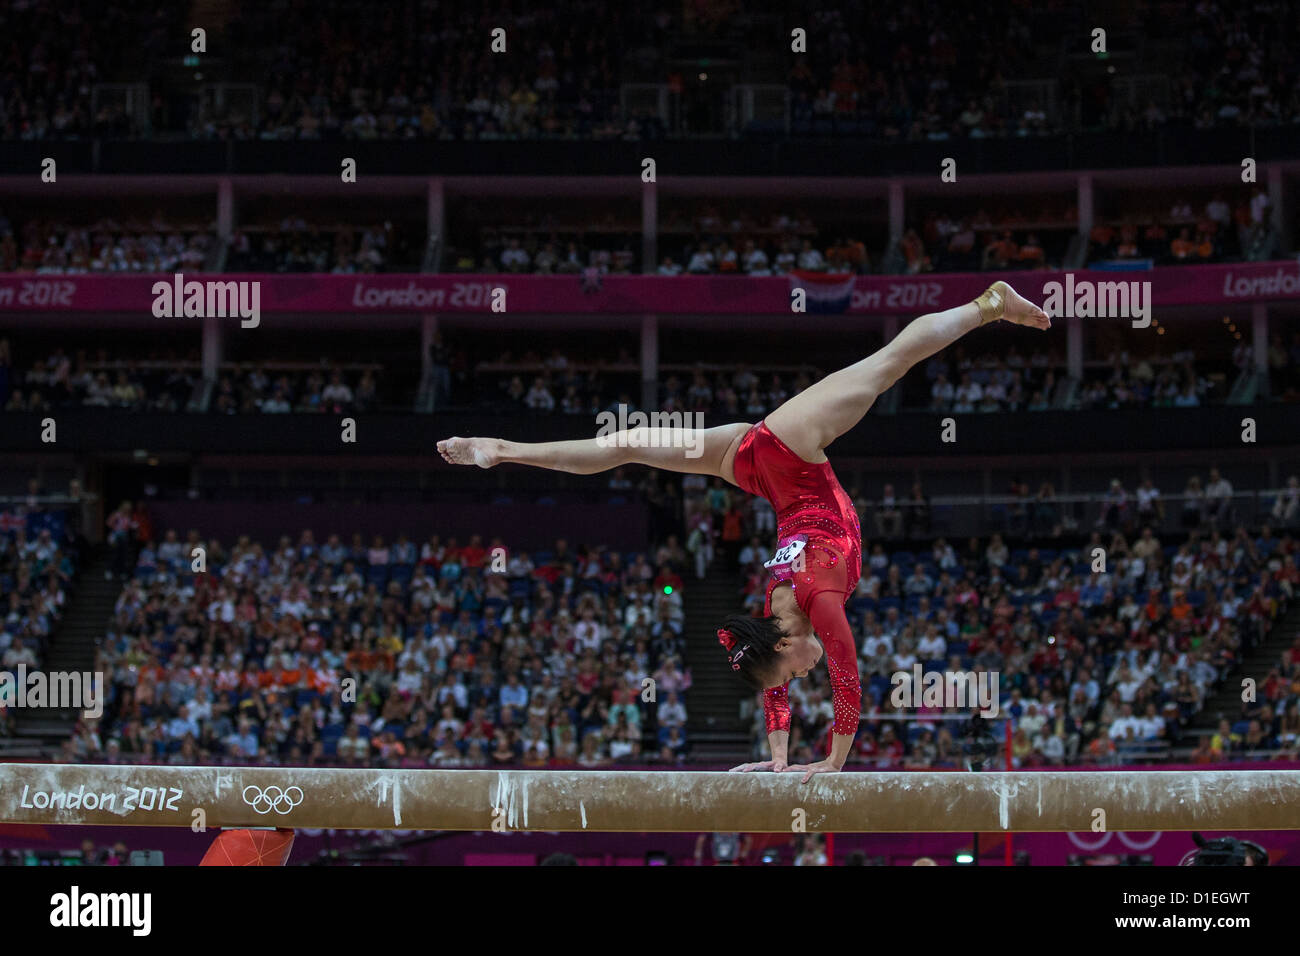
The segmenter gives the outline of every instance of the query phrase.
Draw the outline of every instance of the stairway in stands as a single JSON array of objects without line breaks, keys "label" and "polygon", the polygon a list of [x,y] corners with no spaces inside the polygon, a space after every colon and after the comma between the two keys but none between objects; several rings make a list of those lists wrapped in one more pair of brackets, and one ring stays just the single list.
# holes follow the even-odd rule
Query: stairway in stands
[{"label": "stairway in stands", "polygon": [[[71,592],[64,617],[52,635],[43,666],[46,672],[91,672],[94,666],[97,643],[102,637],[121,589],[121,582],[104,580],[110,566],[107,552],[98,552],[91,555],[78,578],[75,589]],[[69,737],[80,714],[72,709],[62,710],[50,708],[16,710],[15,737],[0,740],[0,760],[14,758],[59,757],[61,744]],[[103,675],[105,688],[111,675]]]},{"label": "stairway in stands", "polygon": [[1254,678],[1257,688],[1262,685],[1271,669],[1280,664],[1282,652],[1292,645],[1300,631],[1300,601],[1297,601],[1273,627],[1262,644],[1256,647],[1245,657],[1239,670],[1227,678],[1221,687],[1207,698],[1203,707],[1188,730],[1190,737],[1211,736],[1217,731],[1219,718],[1224,717],[1235,723],[1240,717],[1242,702],[1242,679]]},{"label": "stairway in stands", "polygon": [[750,749],[748,722],[742,719],[741,708],[750,694],[726,667],[715,632],[726,616],[741,610],[740,589],[743,583],[738,573],[723,569],[720,557],[714,563],[704,580],[689,579],[685,585],[684,606],[687,647],[685,656],[693,678],[692,688],[686,693],[687,731],[691,761],[699,763],[733,764],[743,760]]}]

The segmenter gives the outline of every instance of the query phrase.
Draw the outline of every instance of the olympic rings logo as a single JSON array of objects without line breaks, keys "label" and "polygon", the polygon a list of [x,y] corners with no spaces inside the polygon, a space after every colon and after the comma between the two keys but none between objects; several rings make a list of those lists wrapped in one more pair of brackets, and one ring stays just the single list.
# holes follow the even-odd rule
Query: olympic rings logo
[{"label": "olympic rings logo", "polygon": [[1071,832],[1067,834],[1070,840],[1077,848],[1088,851],[1098,850],[1109,842],[1112,835],[1117,835],[1122,844],[1130,850],[1144,851],[1154,847],[1162,835],[1162,831],[1153,831],[1145,842],[1134,840],[1126,833],[1122,831],[1117,831],[1113,834],[1109,831],[1104,831],[1096,843],[1089,844],[1082,840],[1078,834]]},{"label": "olympic rings logo", "polygon": [[285,789],[275,786],[268,787],[264,790],[254,785],[250,785],[243,790],[242,795],[244,802],[260,815],[265,815],[273,811],[279,815],[286,815],[304,801],[304,791],[295,785]]}]

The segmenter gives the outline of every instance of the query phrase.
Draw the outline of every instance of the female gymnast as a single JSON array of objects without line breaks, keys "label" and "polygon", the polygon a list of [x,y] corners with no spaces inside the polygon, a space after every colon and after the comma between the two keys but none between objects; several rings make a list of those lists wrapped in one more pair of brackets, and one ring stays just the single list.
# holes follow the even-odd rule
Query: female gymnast
[{"label": "female gymnast", "polygon": [[[634,463],[672,471],[716,476],[768,500],[778,515],[778,541],[766,593],[765,616],[732,615],[717,632],[730,666],[751,689],[762,690],[772,760],[733,767],[737,771],[804,772],[804,783],[816,773],[840,771],[847,758],[860,720],[861,693],[855,641],[844,608],[858,583],[861,566],[861,534],[855,508],[836,478],[824,452],[835,439],[857,425],[878,397],[914,366],[979,326],[1000,320],[1044,330],[1050,328],[1049,316],[1000,280],[969,304],[917,318],[881,350],[828,376],[787,401],[757,424],[738,423],[697,430],[640,428],[594,439],[525,444],[498,438],[448,438],[436,447],[447,462],[489,468],[502,463],[515,463],[586,475]],[[834,718],[831,751],[825,759],[805,766],[787,764],[790,712],[787,685],[792,678],[804,677],[825,657],[833,695]]]}]

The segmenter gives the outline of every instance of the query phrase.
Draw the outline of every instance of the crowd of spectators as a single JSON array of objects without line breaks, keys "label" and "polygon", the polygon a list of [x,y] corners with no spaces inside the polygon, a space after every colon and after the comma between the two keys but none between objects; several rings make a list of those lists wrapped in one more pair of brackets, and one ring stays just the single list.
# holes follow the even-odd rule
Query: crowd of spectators
[{"label": "crowd of spectators", "polygon": [[[213,762],[463,767],[501,764],[602,766],[612,761],[677,761],[686,750],[684,693],[692,678],[682,663],[682,550],[673,536],[654,552],[625,555],[599,547],[572,549],[562,540],[544,554],[509,549],[499,540],[411,539],[332,535],[319,543],[311,531],[268,547],[247,537],[225,544],[169,529],[158,536],[135,519],[109,526],[133,538],[134,565],[117,599],[96,666],[109,676],[109,702],[101,721],[84,720],[64,747],[67,759],[192,763]],[[197,545],[206,547],[206,571],[194,574],[191,562]]]},{"label": "crowd of spectators", "polygon": [[1199,211],[1186,199],[1178,199],[1167,212],[1155,210],[1145,214],[1131,212],[1121,221],[1102,220],[1092,227],[1089,237],[1089,261],[1136,259],[1148,259],[1159,265],[1192,264],[1245,259],[1255,261],[1271,258],[1277,251],[1277,237],[1272,225],[1271,201],[1266,190],[1258,188],[1232,202],[1221,192],[1215,192]]},{"label": "crowd of spectators", "polygon": [[[605,412],[632,414],[640,407],[631,394],[637,387],[637,365],[625,351],[609,364],[575,362],[557,349],[544,358],[532,352],[516,357],[508,353],[478,370],[486,385],[478,399],[501,409],[525,410],[530,414],[596,415]],[[815,369],[756,370],[744,364],[722,368],[697,368],[689,373],[668,371],[660,384],[659,411],[678,414],[718,416],[732,420],[760,419],[793,395],[805,390],[821,374]]]},{"label": "crowd of spectators", "polygon": [[418,269],[419,263],[404,238],[391,222],[363,228],[344,225],[327,226],[309,223],[300,217],[287,217],[274,227],[241,229],[232,236],[226,262],[226,272],[365,274]]},{"label": "crowd of spectators", "polygon": [[[200,273],[215,267],[219,243],[213,225],[184,224],[170,219],[159,212],[149,217],[119,219],[104,217],[88,225],[70,224],[62,220],[30,218],[15,226],[0,210],[0,272],[39,274],[133,273]],[[226,272],[372,274],[390,271],[419,271],[419,246],[390,221],[365,227],[313,224],[300,217],[287,217],[272,226],[244,228],[231,237],[224,268]]]},{"label": "crowd of spectators", "polygon": [[[545,138],[636,139],[660,135],[659,121],[644,114],[624,115],[618,96],[624,58],[648,38],[645,29],[656,21],[632,10],[576,0],[549,9],[475,11],[403,0],[378,9],[356,0],[330,0],[311,9],[311,28],[304,28],[301,6],[269,5],[244,1],[237,5],[227,31],[228,49],[240,51],[231,79],[258,84],[261,101],[257,117],[241,112],[195,115],[190,125],[194,136],[207,138],[270,139],[469,139],[484,140]],[[504,50],[492,48],[493,30],[501,29]],[[267,40],[294,36],[293,44]]]},{"label": "crowd of spectators", "polygon": [[1258,0],[1236,6],[1185,0],[1173,23],[1188,27],[1183,58],[1173,84],[1176,95],[1168,115],[1158,110],[1148,123],[1190,122],[1198,129],[1252,125],[1273,126],[1294,122],[1300,115],[1300,81],[1285,59],[1285,46],[1300,36],[1300,18],[1294,8]]},{"label": "crowd of spectators", "polygon": [[[869,238],[862,225],[818,223],[802,212],[761,215],[708,202],[691,207],[668,206],[660,222],[658,275],[784,275],[795,271],[861,275],[1064,268],[1078,225],[1077,206],[1066,200],[1012,200],[969,211],[923,209],[894,245],[882,235]],[[1231,195],[1207,191],[1176,199],[1168,209],[1130,210],[1122,220],[1102,217],[1090,230],[1088,262],[1147,258],[1159,265],[1273,258],[1280,251],[1267,191],[1258,189]],[[638,232],[593,219],[584,226],[524,229],[519,235],[504,235],[494,228],[482,228],[477,245],[453,252],[446,264],[457,271],[481,270],[541,274],[578,273],[591,268],[602,275],[638,273]]]},{"label": "crowd of spectators", "polygon": [[1085,371],[1084,380],[1080,383],[1074,399],[1074,407],[1086,409],[1113,409],[1142,407],[1167,408],[1189,408],[1220,401],[1226,396],[1228,382],[1221,376],[1211,377],[1206,374],[1206,365],[1198,369],[1191,353],[1179,353],[1163,364],[1156,364],[1144,357],[1133,358],[1125,352],[1110,355],[1107,371]]},{"label": "crowd of spectators", "polygon": [[[1053,348],[1023,352],[1014,343],[995,353],[972,353],[960,344],[931,358],[920,373],[904,380],[901,407],[947,414],[1040,411],[1055,407],[1072,409],[1185,408],[1222,403],[1237,374],[1254,366],[1253,344],[1236,339],[1218,361],[1198,360],[1193,349],[1147,356],[1117,350],[1102,360],[1085,363],[1083,378],[1068,390],[1065,358]],[[524,409],[531,414],[593,415],[625,404],[630,412],[638,405],[631,396],[637,389],[635,360],[624,350],[613,363],[583,363],[554,349],[548,356],[508,354],[479,368],[475,376],[482,381],[475,397],[502,409]],[[698,413],[729,420],[757,420],[822,377],[817,368],[764,368],[738,363],[721,367],[665,368],[659,384],[659,410],[666,412]],[[1275,334],[1269,350],[1272,390],[1257,397],[1293,400],[1300,387],[1300,333],[1293,333],[1290,348]]]},{"label": "crowd of spectators", "polygon": [[175,223],[157,212],[150,218],[129,219],[101,218],[88,225],[75,225],[52,219],[26,219],[17,229],[0,211],[0,271],[35,274],[137,273],[205,272],[217,243],[211,228]]},{"label": "crowd of spectators", "polygon": [[1060,355],[1048,350],[1038,350],[1024,354],[1013,344],[998,354],[971,355],[962,344],[936,354],[925,364],[923,381],[918,380],[904,395],[906,407],[921,407],[920,389],[928,387],[928,409],[942,413],[967,413],[1029,410],[1037,411],[1049,408],[1064,364]]},{"label": "crowd of spectators", "polygon": [[615,231],[558,228],[547,233],[527,232],[522,236],[498,234],[496,230],[486,230],[475,247],[460,245],[449,249],[443,260],[445,268],[454,272],[523,273],[539,275],[632,275],[640,271],[639,255],[633,250],[640,245],[639,238],[629,231],[621,234]]},{"label": "crowd of spectators", "polygon": [[[882,272],[961,271],[1058,266],[1074,228],[1075,210],[1037,213],[1049,233],[1050,263],[1034,232],[1014,242],[1000,223],[1023,221],[1024,213],[1010,208],[961,217],[940,213],[926,215],[919,229],[908,229],[893,252],[884,237],[867,238],[861,226],[818,225],[803,211],[756,214],[751,210],[705,202],[690,206],[669,205],[661,216],[659,238],[661,258],[654,272],[660,276],[729,274],[765,277],[799,272],[863,275]],[[443,259],[448,270],[543,274],[635,274],[641,272],[639,231],[632,225],[619,226],[605,217],[567,226],[556,222],[506,230],[482,227],[475,242],[456,244]]]},{"label": "crowd of spectators", "polygon": [[[1162,359],[1133,356],[1124,351],[1112,353],[1101,368],[1085,367],[1085,375],[1074,395],[1071,407],[1090,409],[1110,409],[1144,407],[1163,408],[1191,408],[1223,402],[1238,374],[1256,370],[1254,345],[1235,332],[1230,354],[1226,344],[1220,361],[1198,361],[1193,350],[1177,351]],[[1282,334],[1271,335],[1267,355],[1267,370],[1271,377],[1270,386],[1258,392],[1258,399],[1297,400],[1297,384],[1300,380],[1300,333],[1292,333],[1290,347],[1285,347]]]},{"label": "crowd of spectators", "polygon": [[[862,223],[813,222],[804,212],[756,214],[708,203],[667,209],[660,233],[658,275],[785,275],[795,271],[850,275],[1063,268],[1070,242],[1077,230],[1077,211],[1072,204],[1044,201],[1023,206],[1013,201],[966,213],[957,209],[921,212],[895,244]],[[37,217],[14,225],[0,210],[0,271],[45,274],[204,271],[220,262],[214,228],[171,220],[160,212],[126,219],[102,218],[86,226]],[[1276,257],[1280,249],[1267,192],[1256,190],[1229,200],[1221,193],[1192,194],[1199,213],[1187,198],[1176,199],[1168,211],[1131,212],[1121,220],[1102,218],[1089,232],[1088,262],[1149,258],[1158,265]],[[484,226],[447,244],[436,267],[449,272],[516,273],[543,275],[629,275],[642,273],[640,229],[606,215],[563,222],[549,213],[505,225]],[[223,268],[230,272],[368,274],[422,269],[421,247],[411,231],[389,222],[367,226],[320,223],[289,215],[275,224],[248,226],[233,234]]]},{"label": "crowd of spectators", "polygon": [[733,420],[760,420],[791,397],[804,391],[821,375],[814,369],[771,371],[763,374],[747,365],[741,364],[726,369],[709,371],[697,369],[688,375],[668,374],[661,384],[661,409],[667,412],[682,412],[721,416]]},{"label": "crowd of spectators", "polygon": [[[52,630],[62,617],[78,572],[79,550],[71,517],[65,509],[43,504],[39,484],[33,479],[25,503],[18,505],[0,505],[0,668],[10,674],[17,674],[19,666],[33,672],[44,662]],[[14,730],[15,718],[13,708],[0,700],[0,736],[10,736]]]},{"label": "crowd of spectators", "polygon": [[[1248,758],[1261,750],[1294,750],[1300,743],[1300,636],[1295,636],[1289,646],[1284,648],[1277,663],[1257,685],[1257,693],[1241,701],[1238,715],[1220,719],[1214,735],[1202,739],[1195,755],[1198,761]],[[1274,573],[1281,587],[1289,587],[1288,594],[1293,595],[1300,586],[1300,573],[1293,554]],[[1300,505],[1300,483],[1293,475],[1286,495],[1280,499],[1275,513],[1287,511],[1293,525]]]},{"label": "crowd of spectators", "polygon": [[[5,40],[0,56],[0,140],[84,139],[95,135],[117,138],[143,135],[148,130],[124,110],[122,100],[107,96],[95,103],[95,85],[114,82],[150,82],[167,57],[179,55],[188,41],[183,4],[160,5],[144,0],[124,0],[109,7],[79,0],[23,0],[0,6],[0,36]],[[162,120],[160,94],[148,110],[158,120]]]},{"label": "crowd of spectators", "polygon": [[[1147,46],[1143,74],[1167,78],[1140,95],[1104,76],[1075,71],[1069,57],[1043,63],[1040,51],[1059,48],[1070,12],[1066,3],[1008,7],[974,16],[950,0],[914,0],[885,12],[861,4],[829,9],[804,2],[701,17],[695,6],[640,11],[575,0],[537,10],[474,11],[402,0],[378,10],[357,0],[329,0],[308,10],[300,4],[235,3],[223,33],[208,40],[229,53],[210,79],[255,87],[254,98],[231,97],[224,106],[181,90],[156,66],[190,51],[181,14],[130,1],[107,11],[43,0],[25,0],[0,13],[0,35],[15,38],[0,62],[0,140],[136,135],[184,130],[199,138],[282,139],[648,139],[664,135],[661,118],[647,110],[626,111],[618,91],[625,82],[664,84],[679,99],[682,131],[716,132],[720,121],[704,81],[697,85],[665,60],[673,44],[699,42],[739,56],[753,50],[783,51],[786,57],[757,60],[750,72],[757,82],[787,86],[792,135],[841,135],[902,142],[1046,135],[1078,127],[1138,132],[1169,127],[1278,126],[1300,118],[1300,85],[1284,54],[1300,39],[1300,18],[1286,5],[1260,1],[1234,6],[1184,0],[1137,13],[1133,31],[1163,41]],[[122,97],[92,95],[97,83],[148,83],[151,95],[146,111],[127,114]],[[807,31],[807,54],[789,54],[792,27]],[[1022,80],[1043,82],[1036,97],[1014,88]],[[785,124],[759,118],[755,131],[784,131]]]},{"label": "crowd of spectators", "polygon": [[[1130,489],[1120,477],[1112,478],[1106,489],[1064,500],[1057,495],[1053,482],[1042,481],[1036,491],[1020,477],[1012,477],[1003,494],[1006,503],[991,506],[988,518],[990,528],[1015,540],[1057,538],[1090,525],[1108,533],[1135,536],[1143,527],[1162,528],[1175,527],[1184,533],[1208,534],[1217,543],[1217,535],[1248,517],[1269,522],[1273,529],[1300,530],[1300,476],[1290,475],[1284,486],[1266,495],[1254,511],[1246,509],[1230,480],[1213,466],[1204,479],[1196,472],[1189,476],[1180,495],[1167,496],[1149,476]],[[898,494],[893,483],[884,483],[879,498],[869,499],[854,489],[850,492],[865,528],[873,529],[879,540],[889,543],[928,542],[945,528],[935,526],[935,504],[919,482],[913,482],[907,495]]]},{"label": "crowd of spectators", "polygon": [[[864,688],[864,716],[851,761],[884,767],[964,767],[970,750],[968,711],[895,707],[893,676],[920,664],[924,671],[997,672],[1000,710],[992,734],[1000,744],[1003,720],[1011,720],[1013,764],[1020,767],[1082,763],[1113,763],[1167,756],[1171,747],[1192,748],[1187,726],[1294,600],[1298,583],[1296,538],[1264,527],[1253,535],[1240,525],[1230,534],[1192,532],[1178,543],[1164,543],[1147,527],[1134,536],[1097,530],[1080,549],[1010,548],[998,534],[956,550],[942,537],[920,552],[871,547],[857,591],[847,607],[858,644]],[[1270,685],[1276,693],[1247,717],[1266,726],[1245,745],[1201,741],[1196,759],[1220,759],[1230,755],[1271,758],[1279,748],[1288,760],[1300,756],[1297,727],[1279,731],[1300,698],[1293,652]],[[809,762],[824,741],[833,716],[824,675],[814,670],[815,678],[792,683],[791,762]],[[748,559],[745,600],[761,612],[764,551],[757,547]],[[754,753],[767,748],[759,701],[755,708]],[[1104,569],[1095,567],[1096,547],[1105,553]]]},{"label": "crowd of spectators", "polygon": [[197,357],[182,361],[173,356],[165,358],[112,359],[107,350],[78,350],[71,356],[63,347],[55,347],[51,353],[22,370],[13,368],[9,340],[0,340],[0,406],[4,411],[43,412],[74,406],[113,408],[134,411],[179,411],[187,408],[198,377]]},{"label": "crowd of spectators", "polygon": [[797,270],[835,274],[868,274],[871,270],[871,258],[864,242],[854,238],[839,237],[823,249],[816,246],[812,239],[784,235],[773,239],[745,238],[734,244],[727,238],[706,239],[686,246],[679,260],[670,255],[663,258],[657,270],[658,275],[681,275],[732,274],[758,276],[786,275]]},{"label": "crowd of spectators", "polygon": [[[1002,352],[973,355],[960,345],[935,356],[926,364],[924,378],[904,380],[903,406],[947,413],[1039,411],[1054,407],[1090,410],[1137,408],[1192,408],[1224,402],[1238,374],[1255,368],[1254,345],[1237,334],[1232,339],[1224,338],[1219,358],[1198,358],[1198,352],[1213,354],[1212,341],[1196,349],[1139,355],[1118,349],[1104,358],[1084,363],[1083,378],[1066,390],[1067,369],[1063,357],[1055,350],[1037,350],[1024,355],[1012,344]],[[1293,334],[1289,349],[1279,333],[1271,337],[1268,358],[1271,386],[1258,392],[1256,400],[1295,400],[1300,367],[1300,334]]]},{"label": "crowd of spectators", "polygon": [[479,368],[480,385],[475,403],[510,410],[523,410],[532,415],[562,414],[595,416],[603,411],[625,406],[629,412],[636,408],[630,393],[636,386],[635,362],[624,350],[611,363],[575,361],[557,348],[544,357],[532,351],[519,354],[504,352],[494,361]]},{"label": "crowd of spectators", "polygon": [[795,135],[835,133],[896,141],[1038,134],[1053,131],[1060,119],[1048,116],[1036,106],[1016,116],[1000,95],[1004,79],[1024,75],[1035,48],[1028,7],[1004,7],[977,18],[966,16],[942,0],[922,0],[882,12],[862,5],[831,9],[800,1],[786,8],[783,16],[793,25],[807,26],[809,55],[797,56],[785,79],[793,97],[789,114]]},{"label": "crowd of spectators", "polygon": [[871,257],[865,242],[858,238],[838,237],[823,246],[817,239],[823,232],[804,211],[757,212],[745,206],[728,206],[710,201],[684,206],[669,204],[660,218],[659,245],[670,252],[659,261],[659,276],[734,274],[741,276],[782,276],[793,271],[865,274],[871,271]]},{"label": "crowd of spectators", "polygon": [[[903,379],[900,407],[946,413],[1038,411],[1050,408],[1100,409],[1194,407],[1222,403],[1238,374],[1254,368],[1253,344],[1237,339],[1219,361],[1198,360],[1191,349],[1158,356],[1115,351],[1104,360],[1085,362],[1083,379],[1067,390],[1064,358],[1053,349],[1022,353],[1013,343],[1000,352],[973,354],[960,344],[930,359],[921,372]],[[193,409],[200,372],[198,357],[118,350],[115,358],[105,349],[53,350],[43,359],[16,365],[9,340],[0,340],[0,410],[35,411],[79,405],[150,411]],[[605,411],[636,410],[640,388],[639,362],[624,348],[611,358],[587,361],[554,348],[545,354],[532,350],[499,353],[493,360],[472,366],[445,355],[433,365],[444,372],[438,405],[470,402],[502,412],[595,416]],[[416,394],[379,395],[384,369],[375,363],[303,363],[262,361],[224,365],[205,407],[221,413],[365,410],[384,403],[411,408]],[[822,377],[822,370],[809,366],[754,366],[741,362],[724,366],[666,366],[660,373],[658,409],[665,412],[696,413],[727,420],[757,420]],[[1272,336],[1268,352],[1269,388],[1260,390],[1256,400],[1300,401],[1300,333],[1291,332],[1289,347],[1280,333]]]},{"label": "crowd of spectators", "polygon": [[[70,407],[98,407],[140,412],[196,411],[202,398],[201,369],[197,355],[164,357],[150,352],[148,358],[113,359],[107,350],[78,350],[73,356],[60,346],[21,372],[12,367],[9,340],[0,340],[0,410],[16,412],[43,412]],[[381,366],[297,363],[267,361],[224,364],[208,397],[207,410],[220,414],[279,413],[346,413],[372,410],[380,404],[379,384],[384,372]]]},{"label": "crowd of spectators", "polygon": [[682,480],[682,508],[687,535],[685,547],[691,558],[697,578],[703,579],[716,561],[730,574],[742,569],[765,547],[769,547],[776,534],[776,516],[771,504],[765,498],[745,494],[718,478],[707,478],[701,475],[687,475]]},{"label": "crowd of spectators", "polygon": [[841,235],[822,243],[817,238],[824,233],[803,210],[788,210],[763,213],[741,206],[727,206],[711,202],[701,202],[691,206],[669,205],[661,216],[659,244],[669,252],[662,257],[657,271],[659,275],[731,274],[761,276],[784,275],[796,270],[840,274],[865,274],[872,271],[872,260],[864,240]]},{"label": "crowd of spectators", "polygon": [[[1210,532],[1215,535],[1239,522],[1242,517],[1233,484],[1217,467],[1210,467],[1204,482],[1198,473],[1189,476],[1180,496],[1169,506],[1178,508],[1177,525],[1189,533]],[[1151,479],[1145,479],[1130,492],[1119,478],[1113,478],[1101,500],[1096,526],[1129,534],[1145,524],[1159,525],[1174,517],[1166,514],[1166,497]],[[1267,519],[1273,527],[1287,529],[1300,528],[1300,477],[1291,474],[1284,487],[1266,501]]]},{"label": "crowd of spectators", "polygon": [[[684,546],[673,534],[651,555],[555,545],[550,552],[527,554],[493,542],[331,537],[319,544],[310,530],[267,548],[245,536],[229,545],[167,530],[156,537],[146,510],[124,503],[107,521],[122,586],[96,667],[113,676],[105,717],[81,722],[62,755],[67,759],[409,766],[582,765],[679,759],[686,751],[683,575],[703,576],[717,557],[743,572],[745,607],[759,613],[775,516],[766,503],[699,475],[680,480],[686,531]],[[1134,761],[1194,746],[1186,727],[1292,603],[1300,577],[1293,529],[1300,526],[1300,478],[1293,476],[1271,507],[1274,521],[1253,533],[1234,521],[1232,484],[1212,469],[1203,494],[1182,504],[1184,537],[1161,541],[1164,501],[1149,481],[1130,494],[1117,480],[1103,500],[1090,539],[1079,548],[1011,547],[999,533],[956,549],[940,536],[909,552],[900,539],[927,535],[927,500],[921,489],[862,511],[863,530],[876,534],[849,609],[862,660],[865,717],[852,760],[879,766],[962,766],[966,729],[938,710],[901,713],[890,703],[890,676],[920,663],[924,669],[996,671],[1017,766]],[[77,564],[64,514],[30,507],[0,514],[0,580],[9,603],[0,633],[5,668],[37,661]],[[1296,754],[1300,645],[1284,654],[1261,697],[1218,735],[1196,741],[1196,760]],[[832,719],[824,677],[793,684],[792,760],[806,760]],[[621,469],[608,476],[609,489],[631,493],[634,483]],[[191,562],[201,544],[207,569],[195,574]],[[654,680],[654,702],[643,696],[647,676]]]},{"label": "crowd of spectators", "polygon": [[922,216],[919,226],[908,228],[900,239],[897,253],[906,274],[987,270],[1010,271],[1025,269],[1061,268],[1070,237],[1076,229],[1077,209],[1072,205],[1059,209],[1046,205],[1029,212],[1007,205],[991,214],[982,208],[970,216],[946,212],[931,212]]},{"label": "crowd of spectators", "polygon": [[321,413],[340,414],[373,410],[378,403],[378,375],[382,370],[366,368],[356,374],[337,366],[290,370],[273,363],[245,363],[242,367],[220,373],[208,409],[216,414],[287,413]]},{"label": "crowd of spectators", "polygon": [[[1271,334],[1267,352],[1267,370],[1270,380],[1270,393],[1281,400],[1291,402],[1300,401],[1300,330],[1290,332],[1288,345],[1282,333]],[[1243,367],[1247,357],[1239,354],[1235,357],[1239,367]],[[1253,368],[1253,355],[1250,360]]]},{"label": "crowd of spectators", "polygon": [[[724,228],[683,242],[665,235],[660,244],[676,251],[662,256],[654,273],[662,276],[726,274],[760,276],[785,275],[797,270],[835,274],[869,274],[873,262],[864,241],[840,236],[823,247],[812,238],[801,238],[793,233]],[[500,238],[491,235],[481,239],[477,247],[457,246],[443,262],[450,271],[497,273],[627,275],[640,273],[639,238],[634,235],[589,233],[578,230],[570,240],[553,233],[547,239],[536,233]]]},{"label": "crowd of spectators", "polygon": [[[1291,9],[1265,1],[1231,6],[1189,1],[1149,8],[1136,33],[1176,41],[1174,57],[1144,63],[1145,72],[1168,77],[1168,96],[1134,101],[1122,87],[1062,69],[1059,74],[1026,72],[1035,50],[1058,46],[1067,5],[1010,6],[982,17],[956,15],[944,2],[907,3],[879,19],[879,12],[863,5],[830,11],[798,4],[787,13],[792,23],[809,23],[809,49],[831,50],[833,55],[798,57],[787,78],[794,97],[791,113],[794,133],[834,133],[906,141],[935,141],[1044,135],[1079,126],[1136,132],[1176,126],[1204,129],[1224,126],[1285,124],[1300,116],[1300,84],[1285,60],[1286,44],[1300,36],[1300,21]],[[1053,79],[1054,105],[1012,95],[1007,83],[1022,79]]]}]

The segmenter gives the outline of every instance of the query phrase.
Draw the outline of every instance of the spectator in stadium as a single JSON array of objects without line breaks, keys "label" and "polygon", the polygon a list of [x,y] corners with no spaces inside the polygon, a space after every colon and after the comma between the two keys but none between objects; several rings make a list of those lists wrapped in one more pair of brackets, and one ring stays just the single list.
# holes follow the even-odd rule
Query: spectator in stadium
[{"label": "spectator in stadium", "polygon": [[1147,477],[1141,483],[1135,493],[1136,505],[1137,510],[1136,517],[1137,522],[1143,524],[1158,524],[1163,520],[1164,512],[1159,489],[1155,487],[1151,478]]},{"label": "spectator in stadium", "polygon": [[1284,527],[1294,527],[1297,523],[1297,518],[1300,514],[1300,477],[1293,475],[1288,478],[1286,487],[1275,498],[1270,514],[1275,522]]},{"label": "spectator in stadium", "polygon": [[1102,513],[1098,524],[1116,532],[1127,527],[1129,505],[1128,494],[1119,478],[1114,478],[1111,482],[1102,504]]},{"label": "spectator in stadium", "polygon": [[929,499],[924,493],[921,485],[918,481],[912,485],[911,494],[904,505],[906,512],[906,533],[908,537],[913,538],[927,536],[931,529],[931,512]]},{"label": "spectator in stadium", "polygon": [[112,569],[105,573],[106,579],[123,579],[134,565],[134,556],[133,551],[137,536],[138,526],[130,501],[123,501],[107,520],[108,534],[108,543],[112,551]]},{"label": "spectator in stadium", "polygon": [[1188,478],[1183,494],[1182,519],[1182,526],[1186,529],[1195,529],[1201,526],[1205,504],[1205,494],[1202,489],[1199,476],[1193,475]]},{"label": "spectator in stadium", "polygon": [[901,536],[903,527],[903,513],[895,496],[893,484],[887,483],[883,486],[881,499],[877,506],[875,514],[875,523],[879,534],[886,538],[897,538]]},{"label": "spectator in stadium", "polygon": [[553,395],[545,380],[541,377],[535,378],[531,387],[523,398],[524,405],[532,412],[548,413],[553,411],[556,403]]},{"label": "spectator in stadium", "polygon": [[1231,521],[1233,488],[1230,482],[1222,476],[1217,468],[1211,468],[1209,474],[1209,482],[1206,486],[1204,495],[1205,507],[1205,516],[1215,527],[1221,522]]}]

